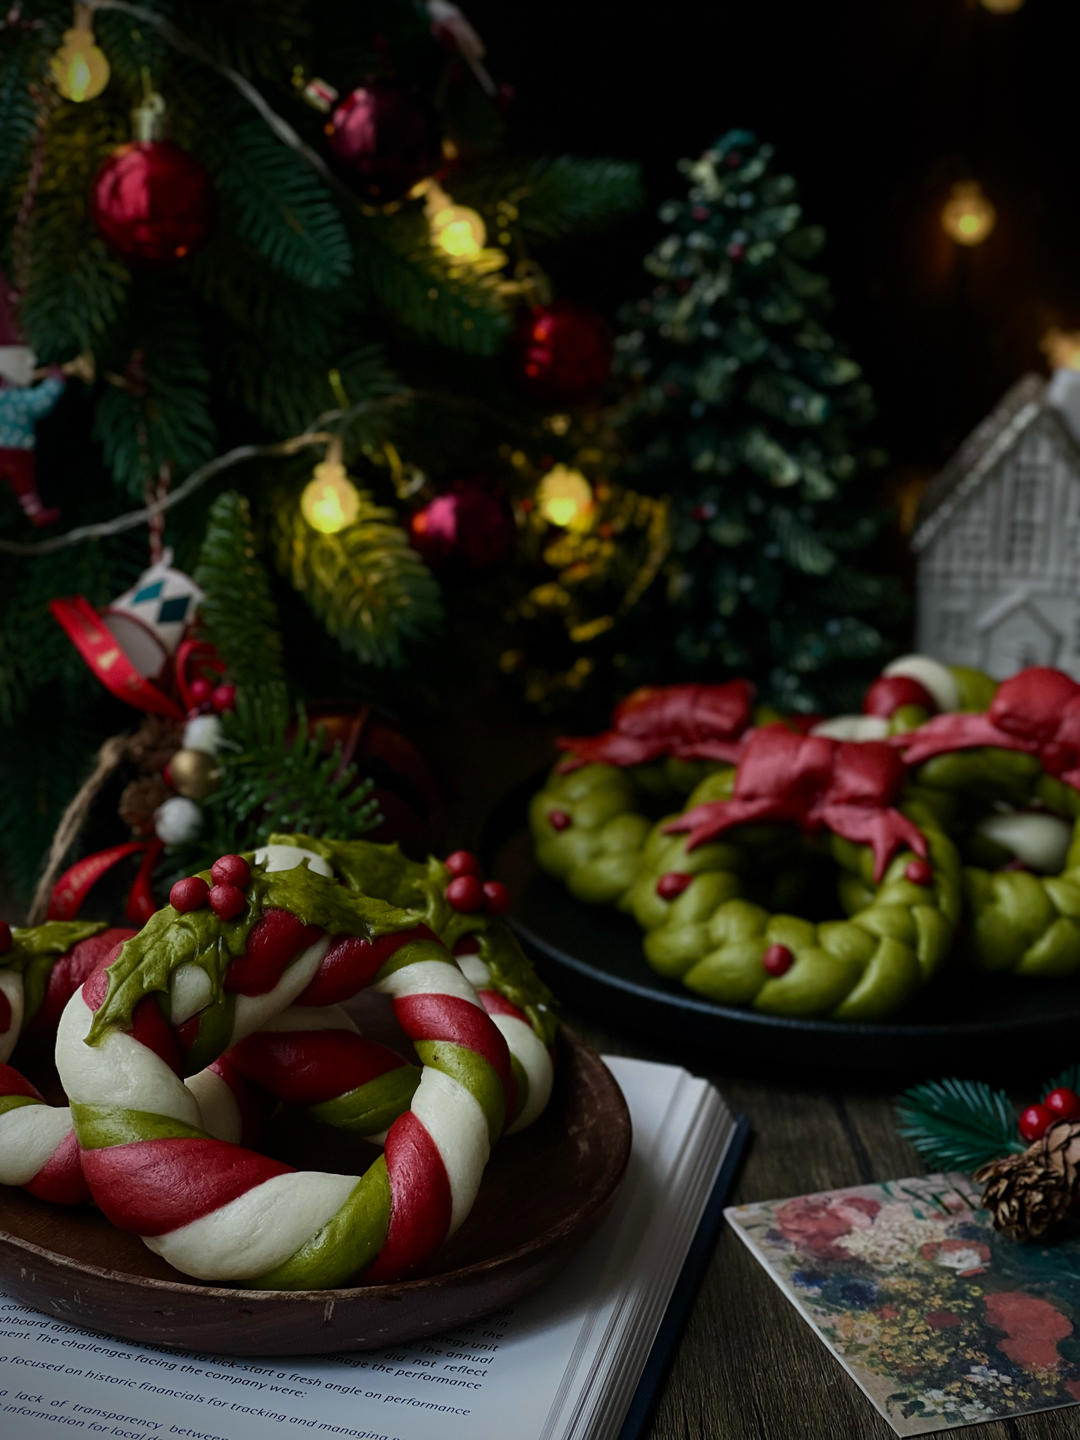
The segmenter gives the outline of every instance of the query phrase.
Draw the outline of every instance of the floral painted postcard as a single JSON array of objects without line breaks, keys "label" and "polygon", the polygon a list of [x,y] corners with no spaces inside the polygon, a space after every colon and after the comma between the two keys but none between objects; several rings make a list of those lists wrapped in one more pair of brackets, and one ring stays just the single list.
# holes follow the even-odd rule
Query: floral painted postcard
[{"label": "floral painted postcard", "polygon": [[1080,1239],[1045,1246],[1020,1244],[994,1231],[968,1176],[939,1175],[728,1208],[725,1217],[896,1432],[904,1437],[1074,1404],[1080,1400]]}]

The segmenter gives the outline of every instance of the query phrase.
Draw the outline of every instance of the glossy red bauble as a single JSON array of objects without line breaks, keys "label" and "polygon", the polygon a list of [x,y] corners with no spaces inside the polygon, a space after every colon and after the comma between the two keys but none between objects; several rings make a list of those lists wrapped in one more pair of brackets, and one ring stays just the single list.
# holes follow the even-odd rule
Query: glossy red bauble
[{"label": "glossy red bauble", "polygon": [[171,888],[169,894],[169,902],[174,909],[181,913],[185,913],[199,909],[206,905],[210,896],[210,888],[205,880],[198,876],[192,876],[176,881]]},{"label": "glossy red bauble", "polygon": [[873,682],[867,691],[863,701],[862,713],[887,719],[892,717],[897,710],[905,706],[918,706],[933,714],[939,709],[930,693],[920,682],[908,676],[898,675],[883,675]]},{"label": "glossy red bauble", "polygon": [[464,913],[473,913],[483,909],[485,900],[483,888],[479,879],[474,875],[462,875],[450,881],[444,893],[449,904],[455,909]]},{"label": "glossy red bauble", "polygon": [[517,335],[517,366],[521,384],[539,401],[550,404],[575,404],[597,399],[610,377],[613,355],[613,344],[610,330],[603,318],[568,301],[557,301],[549,306],[537,306],[529,311],[520,326]]},{"label": "glossy red bauble", "polygon": [[220,857],[211,867],[210,873],[215,885],[227,885],[245,889],[251,881],[251,869],[247,861],[239,854],[227,854]]},{"label": "glossy red bauble", "polygon": [[1053,1115],[1055,1119],[1068,1121],[1080,1119],[1080,1098],[1075,1091],[1066,1087],[1058,1087],[1051,1091],[1044,1097],[1043,1104]]},{"label": "glossy red bauble", "polygon": [[214,688],[209,698],[213,709],[216,713],[221,714],[234,709],[236,704],[236,685],[229,683],[221,683]]},{"label": "glossy red bauble", "polygon": [[1057,1118],[1051,1110],[1044,1105],[1037,1104],[1028,1107],[1021,1113],[1018,1123],[1019,1132],[1024,1139],[1030,1142],[1034,1142],[1042,1137],[1051,1124],[1055,1123]]},{"label": "glossy red bauble", "polygon": [[209,893],[209,905],[219,919],[227,921],[237,918],[246,908],[247,901],[243,891],[236,884],[214,884]]},{"label": "glossy red bauble", "polygon": [[787,973],[791,968],[794,961],[794,955],[788,947],[780,944],[773,944],[767,948],[762,957],[762,966],[770,976],[777,978]]},{"label": "glossy red bauble", "polygon": [[328,144],[338,170],[357,193],[379,203],[400,200],[419,181],[431,176],[441,163],[441,136],[436,115],[419,96],[402,86],[381,80],[356,88],[335,107],[327,128]]},{"label": "glossy red bauble", "polygon": [[100,169],[91,189],[90,211],[94,224],[111,247],[127,260],[164,264],[179,261],[201,246],[210,234],[216,209],[211,181],[201,164],[183,149],[167,140],[131,142],[116,149]]},{"label": "glossy red bauble", "polygon": [[189,685],[188,692],[192,705],[198,707],[207,703],[211,699],[212,689],[210,682],[203,677],[196,677]]},{"label": "glossy red bauble", "polygon": [[476,856],[470,852],[461,849],[450,854],[444,861],[445,867],[450,875],[455,878],[464,875],[480,875],[480,865]]},{"label": "glossy red bauble", "polygon": [[485,901],[485,908],[491,915],[504,915],[510,907],[510,896],[506,886],[498,881],[489,880],[483,883],[482,888]]},{"label": "glossy red bauble", "polygon": [[477,481],[460,481],[447,493],[437,496],[410,518],[410,533],[412,545],[433,569],[457,567],[478,571],[501,565],[510,557],[514,538],[514,520],[505,498]]}]

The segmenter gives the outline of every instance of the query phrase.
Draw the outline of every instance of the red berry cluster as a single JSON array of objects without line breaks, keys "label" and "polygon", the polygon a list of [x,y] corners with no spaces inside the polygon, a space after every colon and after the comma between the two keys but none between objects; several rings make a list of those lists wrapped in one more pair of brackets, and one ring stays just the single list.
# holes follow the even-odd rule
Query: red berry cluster
[{"label": "red berry cluster", "polygon": [[13,938],[10,926],[6,921],[0,919],[0,955],[6,954],[12,949],[13,943]]},{"label": "red berry cluster", "polygon": [[1080,1097],[1073,1090],[1066,1087],[1058,1087],[1048,1093],[1041,1103],[1029,1106],[1020,1115],[1018,1125],[1021,1136],[1030,1143],[1041,1138],[1052,1124],[1080,1119]]},{"label": "red berry cluster", "polygon": [[221,683],[213,687],[205,677],[198,677],[192,681],[188,689],[193,714],[202,713],[208,710],[221,714],[234,708],[236,701],[236,686],[230,683]]},{"label": "red berry cluster", "polygon": [[251,880],[251,870],[247,861],[238,854],[227,854],[215,861],[211,868],[212,887],[200,876],[189,877],[176,881],[170,890],[169,901],[173,908],[181,913],[197,910],[208,904],[218,918],[225,921],[237,918],[244,911],[247,902],[244,892]]},{"label": "red berry cluster", "polygon": [[509,907],[510,897],[505,885],[497,881],[481,881],[479,860],[470,851],[454,851],[444,862],[451,879],[444,892],[446,899],[453,908],[463,913],[474,913],[484,910],[493,915],[503,915]]}]

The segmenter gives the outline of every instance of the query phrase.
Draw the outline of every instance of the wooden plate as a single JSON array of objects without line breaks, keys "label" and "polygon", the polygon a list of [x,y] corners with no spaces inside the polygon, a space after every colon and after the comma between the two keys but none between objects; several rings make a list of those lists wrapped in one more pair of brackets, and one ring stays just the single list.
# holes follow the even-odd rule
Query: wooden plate
[{"label": "wooden plate", "polygon": [[[115,1230],[98,1212],[52,1207],[14,1189],[0,1187],[0,1286],[22,1302],[70,1323],[132,1341],[223,1354],[303,1354],[383,1347],[449,1328],[521,1298],[556,1274],[608,1211],[628,1162],[631,1138],[630,1117],[620,1089],[597,1054],[565,1033],[560,1041],[555,1091],[546,1114],[528,1131],[496,1146],[472,1214],[422,1277],[395,1284],[301,1292],[241,1290],[183,1280],[136,1237]],[[310,1124],[286,1138],[285,1151],[295,1164],[359,1171],[371,1157],[324,1128],[314,1138]]]},{"label": "wooden plate", "polygon": [[506,883],[513,901],[508,917],[559,998],[602,1019],[611,1028],[633,1029],[666,1046],[682,1064],[691,1051],[696,1061],[715,1069],[738,1060],[743,1068],[862,1072],[905,1077],[962,1073],[985,1079],[1012,1069],[1043,1077],[1080,1056],[1080,983],[1075,979],[1038,981],[980,974],[950,965],[907,1007],[885,1022],[849,1022],[778,1017],[711,1001],[657,975],[643,957],[640,927],[612,907],[585,905],[537,866],[527,825],[527,803],[545,777],[543,772],[508,795],[490,817],[481,842],[485,873]]}]

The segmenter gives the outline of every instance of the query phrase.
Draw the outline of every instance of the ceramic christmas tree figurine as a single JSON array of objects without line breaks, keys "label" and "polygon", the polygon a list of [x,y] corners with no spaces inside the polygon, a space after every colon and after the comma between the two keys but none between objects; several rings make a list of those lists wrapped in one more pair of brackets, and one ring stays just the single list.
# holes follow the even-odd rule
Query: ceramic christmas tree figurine
[{"label": "ceramic christmas tree figurine", "polygon": [[43,379],[36,379],[36,357],[32,349],[22,342],[17,323],[16,296],[6,277],[0,271],[0,477],[11,487],[28,519],[36,526],[49,525],[59,517],[59,510],[44,505],[37,490],[35,455],[35,425],[53,409],[64,389],[65,383],[60,367],[52,367]]}]

